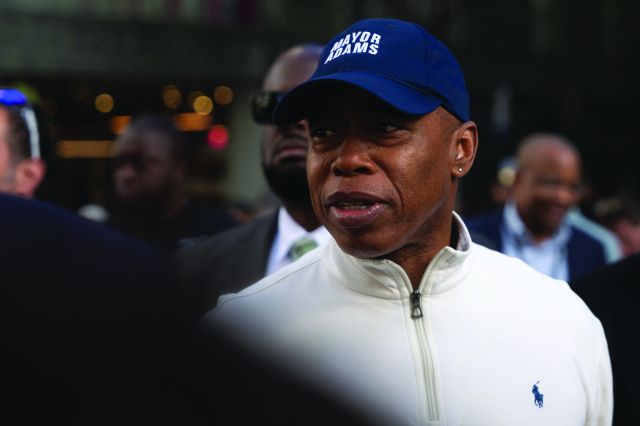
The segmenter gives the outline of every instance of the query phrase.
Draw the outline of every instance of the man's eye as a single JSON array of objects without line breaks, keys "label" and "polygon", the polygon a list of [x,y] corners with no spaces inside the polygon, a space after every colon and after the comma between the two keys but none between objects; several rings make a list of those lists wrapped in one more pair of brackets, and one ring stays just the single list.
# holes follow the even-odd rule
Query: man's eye
[{"label": "man's eye", "polygon": [[331,129],[327,128],[318,128],[320,129],[316,129],[311,132],[311,137],[314,139],[323,139],[330,138],[334,136],[335,136],[335,132]]},{"label": "man's eye", "polygon": [[398,130],[399,129],[398,126],[396,126],[392,124],[384,123],[385,124],[380,124],[378,127],[378,131],[381,133],[390,133]]}]

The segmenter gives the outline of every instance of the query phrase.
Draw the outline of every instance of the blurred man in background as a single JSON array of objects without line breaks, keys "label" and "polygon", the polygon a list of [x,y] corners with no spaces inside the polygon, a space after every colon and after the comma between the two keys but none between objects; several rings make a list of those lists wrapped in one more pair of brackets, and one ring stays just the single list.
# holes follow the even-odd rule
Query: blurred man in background
[{"label": "blurred man in background", "polygon": [[225,211],[203,203],[198,203],[189,199],[186,188],[188,172],[183,136],[171,121],[163,117],[150,115],[141,117],[134,121],[116,141],[114,156],[114,179],[117,198],[120,204],[111,216],[110,221],[111,226],[147,243],[156,249],[164,258],[168,258],[180,245],[186,239],[206,235],[210,235],[235,226],[238,222]]},{"label": "blurred man in background", "polygon": [[581,164],[579,152],[567,139],[559,135],[542,133],[530,135],[522,141],[517,152],[517,170],[510,197],[502,210],[472,218],[468,221],[469,227],[490,239],[501,252],[521,259],[539,271],[554,278],[568,281],[600,268],[606,263],[605,248],[601,242],[578,228],[567,220],[567,214],[579,203],[581,183]]},{"label": "blurred man in background", "polygon": [[316,68],[322,47],[315,44],[307,44],[293,47],[280,54],[272,65],[264,78],[263,89],[252,97],[253,118],[262,128],[262,158],[265,177],[271,189],[282,200],[282,207],[261,215],[245,225],[197,243],[180,251],[174,260],[175,272],[188,301],[189,308],[197,317],[214,306],[219,294],[238,291],[295,260],[301,253],[326,241],[329,235],[317,219],[310,202],[306,171],[307,143],[307,124],[303,121],[289,125],[277,126],[272,123],[272,112],[279,98],[288,90],[310,77]]},{"label": "blurred man in background", "polygon": [[33,198],[38,187],[44,178],[46,170],[45,164],[41,157],[40,144],[40,136],[35,113],[24,94],[16,89],[8,88],[0,88],[0,191],[26,197]]}]

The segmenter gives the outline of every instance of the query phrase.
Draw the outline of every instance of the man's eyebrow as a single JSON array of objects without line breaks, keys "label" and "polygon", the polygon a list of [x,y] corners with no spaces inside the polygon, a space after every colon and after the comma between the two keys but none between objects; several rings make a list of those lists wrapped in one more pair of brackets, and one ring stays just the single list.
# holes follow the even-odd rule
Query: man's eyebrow
[{"label": "man's eyebrow", "polygon": [[315,107],[311,109],[308,113],[306,117],[307,120],[312,119],[338,119],[344,115],[336,111],[336,109],[327,104],[321,107]]}]

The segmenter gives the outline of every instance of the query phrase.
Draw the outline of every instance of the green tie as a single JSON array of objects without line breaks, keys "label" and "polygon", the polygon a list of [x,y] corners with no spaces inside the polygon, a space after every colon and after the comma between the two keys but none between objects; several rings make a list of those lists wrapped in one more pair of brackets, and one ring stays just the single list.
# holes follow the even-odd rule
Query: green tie
[{"label": "green tie", "polygon": [[308,237],[302,237],[293,243],[289,252],[289,256],[295,261],[307,252],[317,247],[318,244],[312,239]]}]

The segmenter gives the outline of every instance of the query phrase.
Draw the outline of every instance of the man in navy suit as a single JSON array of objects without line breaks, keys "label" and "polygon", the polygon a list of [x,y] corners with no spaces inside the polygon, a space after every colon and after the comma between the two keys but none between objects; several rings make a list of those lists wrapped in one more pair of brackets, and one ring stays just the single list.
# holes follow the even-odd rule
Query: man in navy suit
[{"label": "man in navy suit", "polygon": [[538,133],[529,136],[522,141],[517,152],[517,171],[510,198],[502,210],[467,219],[468,228],[487,237],[498,251],[521,259],[539,271],[555,278],[569,281],[595,270],[605,265],[605,249],[602,243],[579,229],[567,220],[568,211],[579,202],[581,186],[581,165],[579,153],[570,141],[558,134]]}]

